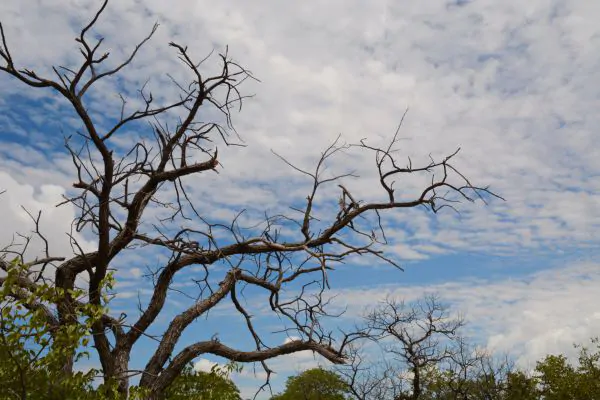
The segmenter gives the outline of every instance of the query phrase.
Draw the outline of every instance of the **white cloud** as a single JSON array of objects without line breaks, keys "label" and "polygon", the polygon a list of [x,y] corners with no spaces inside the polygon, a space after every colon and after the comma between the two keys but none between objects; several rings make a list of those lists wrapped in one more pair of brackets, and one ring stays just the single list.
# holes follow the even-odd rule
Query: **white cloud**
[{"label": "white cloud", "polygon": [[[13,241],[17,244],[24,242],[22,238],[15,236],[15,232],[33,237],[27,253],[30,258],[43,257],[44,243],[32,234],[35,225],[27,211],[35,218],[41,211],[40,224],[40,232],[50,241],[50,256],[70,256],[73,252],[68,234],[72,233],[71,222],[75,214],[74,207],[69,205],[60,207],[55,206],[63,201],[64,189],[60,186],[49,184],[38,186],[19,183],[6,173],[0,170],[0,190],[7,191],[0,196],[0,242],[4,246]],[[90,249],[93,244],[74,231],[73,236],[84,250]]]},{"label": "white cloud", "polygon": [[[597,42],[598,27],[583,22],[599,10],[585,1],[554,2],[546,0],[527,3],[479,1],[460,6],[438,2],[410,6],[381,0],[367,3],[328,2],[308,7],[300,4],[269,2],[260,7],[249,7],[244,2],[228,1],[211,5],[209,14],[201,1],[173,7],[158,1],[147,1],[142,8],[131,1],[111,2],[97,29],[105,36],[113,64],[124,57],[157,19],[162,25],[153,41],[139,54],[139,60],[123,72],[125,91],[134,97],[136,85],[151,76],[157,99],[174,98],[176,93],[163,74],[177,65],[174,53],[163,44],[172,39],[189,44],[191,53],[200,58],[212,48],[230,44],[230,53],[262,80],[262,84],[248,83],[246,93],[257,93],[235,120],[248,148],[222,150],[223,172],[190,191],[218,208],[225,204],[238,210],[252,201],[256,208],[283,209],[293,200],[302,201],[308,184],[269,153],[270,147],[303,166],[311,166],[319,152],[341,131],[350,143],[364,137],[375,143],[389,137],[407,104],[411,108],[403,131],[402,154],[423,160],[430,153],[444,155],[461,145],[464,149],[457,163],[476,183],[489,184],[510,201],[506,205],[496,202],[488,208],[463,207],[463,218],[425,216],[425,225],[434,224],[436,229],[418,230],[419,240],[439,241],[451,249],[505,252],[508,243],[512,251],[586,242],[596,237],[600,221],[598,182],[589,178],[600,172],[594,141],[598,101],[592,88],[599,82]],[[3,2],[0,11],[9,17],[4,26],[18,62],[39,69],[51,62],[73,64],[77,56],[72,37],[98,4],[88,1],[39,2],[34,8],[14,0]],[[373,183],[373,159],[354,152],[332,164],[332,171],[355,168],[364,178],[348,184],[362,198],[384,197]],[[31,158],[3,161],[1,168],[27,181],[53,181],[49,170]],[[115,96],[117,82],[109,81],[89,99],[102,103],[100,120],[118,108]],[[398,253],[408,258],[428,257],[438,248],[416,248],[417,234],[409,236]],[[414,223],[411,213],[397,213],[393,220],[406,224]],[[402,184],[402,192],[417,188],[416,183]],[[21,88],[4,76],[0,77],[11,88]],[[176,66],[175,75],[183,77],[186,71]],[[114,35],[127,25],[128,35]],[[55,175],[53,180],[68,185],[68,181]],[[62,124],[69,128],[73,123],[67,117]]]},{"label": "white cloud", "polygon": [[290,343],[296,340],[300,340],[301,338],[297,336],[290,336],[285,339],[283,343],[284,344]]},{"label": "white cloud", "polygon": [[214,367],[220,365],[217,363],[204,358],[200,358],[198,361],[194,362],[194,369],[197,371],[207,372],[211,372]]}]

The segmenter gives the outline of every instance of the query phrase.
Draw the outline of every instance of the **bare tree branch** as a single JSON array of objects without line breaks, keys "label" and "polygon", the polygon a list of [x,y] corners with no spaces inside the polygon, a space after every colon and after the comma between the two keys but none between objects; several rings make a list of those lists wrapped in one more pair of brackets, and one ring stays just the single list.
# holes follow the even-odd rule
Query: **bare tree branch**
[{"label": "bare tree branch", "polygon": [[423,384],[424,375],[429,368],[436,367],[446,360],[454,358],[460,351],[456,344],[464,343],[458,333],[464,325],[463,318],[451,318],[448,312],[447,307],[440,303],[436,295],[428,295],[423,301],[419,301],[410,306],[401,301],[388,298],[378,307],[368,313],[365,317],[372,339],[379,341],[387,354],[392,355],[395,362],[405,366],[411,374],[409,395],[402,388],[403,382],[387,379],[389,368],[398,372],[398,365],[388,367],[385,371],[386,378],[381,380],[390,386],[386,390],[394,392],[394,399],[419,399],[423,390]]}]

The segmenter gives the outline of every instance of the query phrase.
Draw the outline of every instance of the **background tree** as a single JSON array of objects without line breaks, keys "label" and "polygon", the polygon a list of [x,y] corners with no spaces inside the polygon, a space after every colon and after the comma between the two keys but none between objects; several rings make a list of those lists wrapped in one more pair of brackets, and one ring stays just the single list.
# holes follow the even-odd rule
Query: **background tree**
[{"label": "background tree", "polygon": [[348,386],[339,375],[334,372],[320,368],[313,368],[305,371],[296,376],[289,377],[286,383],[285,389],[283,393],[273,396],[270,400],[344,400],[349,391]]},{"label": "background tree", "polygon": [[596,348],[592,351],[586,347],[578,345],[575,347],[579,348],[579,355],[577,365],[571,364],[564,355],[549,355],[544,359],[537,363],[535,370],[541,396],[544,400],[569,400],[600,399],[600,348],[598,338],[593,338],[591,344]]},{"label": "background tree", "polygon": [[502,399],[505,400],[536,400],[540,398],[537,379],[522,371],[517,370],[515,371],[511,371],[507,374]]},{"label": "background tree", "polygon": [[590,347],[579,345],[574,346],[579,349],[578,368],[577,368],[579,375],[583,377],[581,380],[582,387],[584,388],[583,395],[589,398],[600,398],[600,339],[598,337],[590,339]]},{"label": "background tree", "polygon": [[164,396],[164,400],[241,400],[240,394],[239,390],[229,377],[229,373],[233,370],[240,371],[234,367],[232,368],[221,368],[214,366],[210,372],[198,371],[194,370],[193,366],[190,363],[173,382],[165,392]]},{"label": "background tree", "polygon": [[[484,350],[470,345],[462,341],[453,357],[436,366],[435,370],[428,371],[432,374],[426,380],[427,384],[422,399],[476,399],[499,400],[505,399],[507,395],[507,378],[514,370],[514,364],[507,358],[498,358]],[[509,393],[515,394],[517,387]]]},{"label": "background tree", "polygon": [[349,347],[347,353],[349,362],[345,365],[336,367],[335,370],[342,378],[346,383],[352,399],[363,400],[394,399],[400,394],[404,392],[408,383],[404,376],[403,371],[398,371],[397,366],[385,359],[383,355],[375,360],[370,357],[365,356],[366,351],[360,344],[359,341]]},{"label": "background tree", "polygon": [[396,399],[419,399],[423,391],[425,372],[447,360],[457,356],[461,342],[459,330],[465,324],[461,317],[455,318],[450,317],[447,307],[440,303],[436,296],[431,295],[409,306],[403,302],[388,298],[385,302],[367,315],[366,319],[371,338],[378,341],[386,353],[392,357],[396,371],[405,370],[409,373],[409,391],[400,390],[396,395]]},{"label": "background tree", "polygon": [[468,343],[461,333],[464,323],[463,318],[451,316],[448,307],[441,303],[436,296],[427,296],[422,300],[409,304],[389,298],[366,315],[367,329],[364,336],[371,341],[362,344],[375,343],[382,349],[382,356],[372,361],[367,360],[357,342],[350,353],[350,364],[336,368],[349,386],[352,397],[359,400],[404,399],[439,400],[470,399],[505,400],[515,398],[538,399],[537,380],[516,369],[508,358],[499,358]]},{"label": "background tree", "polygon": [[[73,186],[65,201],[80,211],[73,222],[74,230],[94,237],[95,247],[89,251],[71,235],[74,254],[54,254],[47,245],[44,255],[19,252],[20,263],[39,266],[38,270],[25,270],[13,284],[29,298],[44,281],[65,295],[43,301],[48,325],[77,326],[77,311],[81,303],[106,311],[90,325],[90,332],[104,382],[116,382],[121,397],[129,394],[129,378],[139,373],[139,384],[151,399],[158,399],[193,359],[208,353],[238,362],[260,362],[269,375],[266,359],[309,349],[334,363],[344,363],[344,348],[357,336],[350,333],[336,337],[321,325],[321,317],[328,314],[322,294],[327,288],[327,272],[353,255],[367,255],[396,266],[397,262],[386,257],[379,246],[386,243],[380,213],[386,210],[400,210],[420,206],[435,212],[462,199],[470,201],[492,195],[485,187],[475,186],[451,164],[456,152],[438,161],[402,167],[395,157],[398,131],[387,147],[377,148],[365,141],[349,147],[337,140],[322,153],[314,170],[309,171],[283,161],[310,180],[308,195],[293,205],[294,215],[267,215],[259,228],[243,229],[237,217],[227,222],[198,213],[200,200],[187,195],[191,177],[220,169],[215,138],[231,146],[232,112],[243,104],[239,85],[253,76],[225,52],[220,54],[221,70],[211,76],[206,69],[182,44],[170,43],[192,79],[186,83],[172,80],[181,97],[161,105],[145,86],[139,90],[141,107],[132,110],[122,94],[119,114],[109,117],[110,106],[94,103],[90,93],[101,89],[99,82],[117,78],[156,31],[156,24],[125,60],[108,66],[109,53],[100,51],[103,39],[92,33],[108,4],[106,0],[76,38],[82,60],[78,65],[53,67],[51,77],[17,64],[1,24],[0,70],[29,88],[51,90],[67,104],[82,125],[78,134],[66,137],[66,148],[73,162]],[[103,283],[111,270],[120,269],[119,260],[131,252],[169,255],[151,274],[152,293],[137,314],[116,316],[108,310]],[[215,337],[182,344],[182,333],[218,304],[228,301],[244,320],[254,346],[243,349],[233,348]],[[343,151],[365,151],[374,154],[382,197],[374,202],[364,201],[341,184],[355,175],[349,173],[327,177],[323,172],[330,158]],[[157,346],[140,372],[130,369],[131,352],[161,315],[174,280],[187,276],[198,288],[184,308],[171,318],[161,335],[152,335]],[[264,294],[264,302],[283,322],[282,328],[299,339],[280,344],[269,342],[251,320],[252,311],[240,298],[242,291]],[[340,191],[337,212],[316,217],[313,210],[336,201],[326,197],[320,205],[316,201],[323,188],[337,184]],[[405,174],[422,175],[426,183],[418,191],[395,192],[394,184]],[[76,350],[62,354],[65,376],[75,374]],[[157,219],[148,211],[154,206],[173,213]],[[78,285],[85,292],[85,301],[73,296]],[[188,273],[194,265],[205,272],[199,276]],[[13,247],[3,253],[4,258],[18,250]]]}]

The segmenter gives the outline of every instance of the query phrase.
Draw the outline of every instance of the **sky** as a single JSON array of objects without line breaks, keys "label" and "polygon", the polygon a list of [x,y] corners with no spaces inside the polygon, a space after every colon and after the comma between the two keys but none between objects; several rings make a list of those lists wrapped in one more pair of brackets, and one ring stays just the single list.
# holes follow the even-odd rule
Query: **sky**
[{"label": "sky", "polygon": [[[507,200],[461,204],[459,215],[448,210],[435,215],[420,209],[387,213],[385,217],[390,244],[384,250],[404,267],[404,272],[378,262],[356,260],[331,274],[333,307],[348,310],[336,323],[348,324],[387,295],[410,300],[435,292],[456,311],[464,314],[474,339],[501,353],[507,351],[525,367],[549,352],[573,353],[572,345],[600,334],[600,245],[600,148],[599,144],[600,32],[600,3],[587,0],[423,1],[345,0],[289,2],[120,0],[111,1],[93,33],[105,37],[104,48],[110,51],[109,64],[122,60],[158,21],[159,30],[119,78],[99,85],[88,97],[88,104],[99,125],[106,126],[119,114],[118,92],[129,96],[132,107],[139,103],[136,92],[146,81],[159,100],[176,98],[177,92],[165,74],[186,78],[169,41],[181,42],[198,59],[228,47],[230,55],[260,80],[244,83],[243,93],[254,95],[233,118],[244,147],[219,147],[222,170],[186,183],[206,214],[225,218],[246,207],[249,222],[265,210],[276,212],[303,201],[312,183],[284,164],[273,152],[304,168],[313,168],[321,152],[339,135],[346,144],[365,139],[376,145],[391,140],[405,110],[409,109],[400,132],[399,160],[426,161],[430,154],[439,158],[461,148],[454,164],[476,184],[488,186]],[[33,212],[42,211],[42,227],[57,255],[72,252],[67,235],[75,210],[68,206],[54,207],[71,188],[74,171],[63,140],[81,127],[69,109],[48,90],[32,90],[0,73],[0,192],[0,242],[9,243],[14,233],[32,228],[22,206]],[[52,65],[77,65],[79,55],[74,37],[100,4],[94,0],[5,0],[0,3],[0,17],[16,64],[48,75]],[[340,155],[330,164],[331,173],[355,172],[360,177],[343,182],[365,200],[386,198],[377,184],[373,155],[354,150]],[[133,255],[119,269],[115,309],[128,311],[134,298],[148,296],[144,259]],[[209,336],[217,331],[231,345],[249,345],[236,330],[237,318],[225,307],[194,328]],[[322,362],[308,353],[272,360],[274,392],[281,389],[286,376]],[[235,379],[246,396],[252,394],[263,378],[248,369]],[[128,147],[146,128],[142,126],[115,139],[115,146]],[[277,320],[260,314],[261,297],[247,298],[256,306],[266,331],[277,328]],[[397,182],[403,193],[414,193],[422,182],[411,180]],[[174,295],[167,307],[168,314],[181,309],[183,301]],[[223,361],[208,357],[197,362],[204,367]],[[152,349],[147,342],[139,350],[139,361]],[[93,248],[93,237],[81,235],[81,243]],[[217,56],[207,60],[208,69],[218,66]],[[184,339],[193,340],[196,330]]]}]

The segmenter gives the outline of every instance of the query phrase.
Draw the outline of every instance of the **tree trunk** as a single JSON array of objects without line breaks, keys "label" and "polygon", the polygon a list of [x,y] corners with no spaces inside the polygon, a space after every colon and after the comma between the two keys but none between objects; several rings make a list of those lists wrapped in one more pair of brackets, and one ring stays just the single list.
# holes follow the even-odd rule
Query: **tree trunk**
[{"label": "tree trunk", "polygon": [[112,387],[112,385],[116,385],[119,400],[120,399],[128,399],[129,393],[129,384],[128,369],[130,358],[129,351],[121,350],[117,347],[113,353],[109,365],[103,366],[104,378],[104,383]]}]

